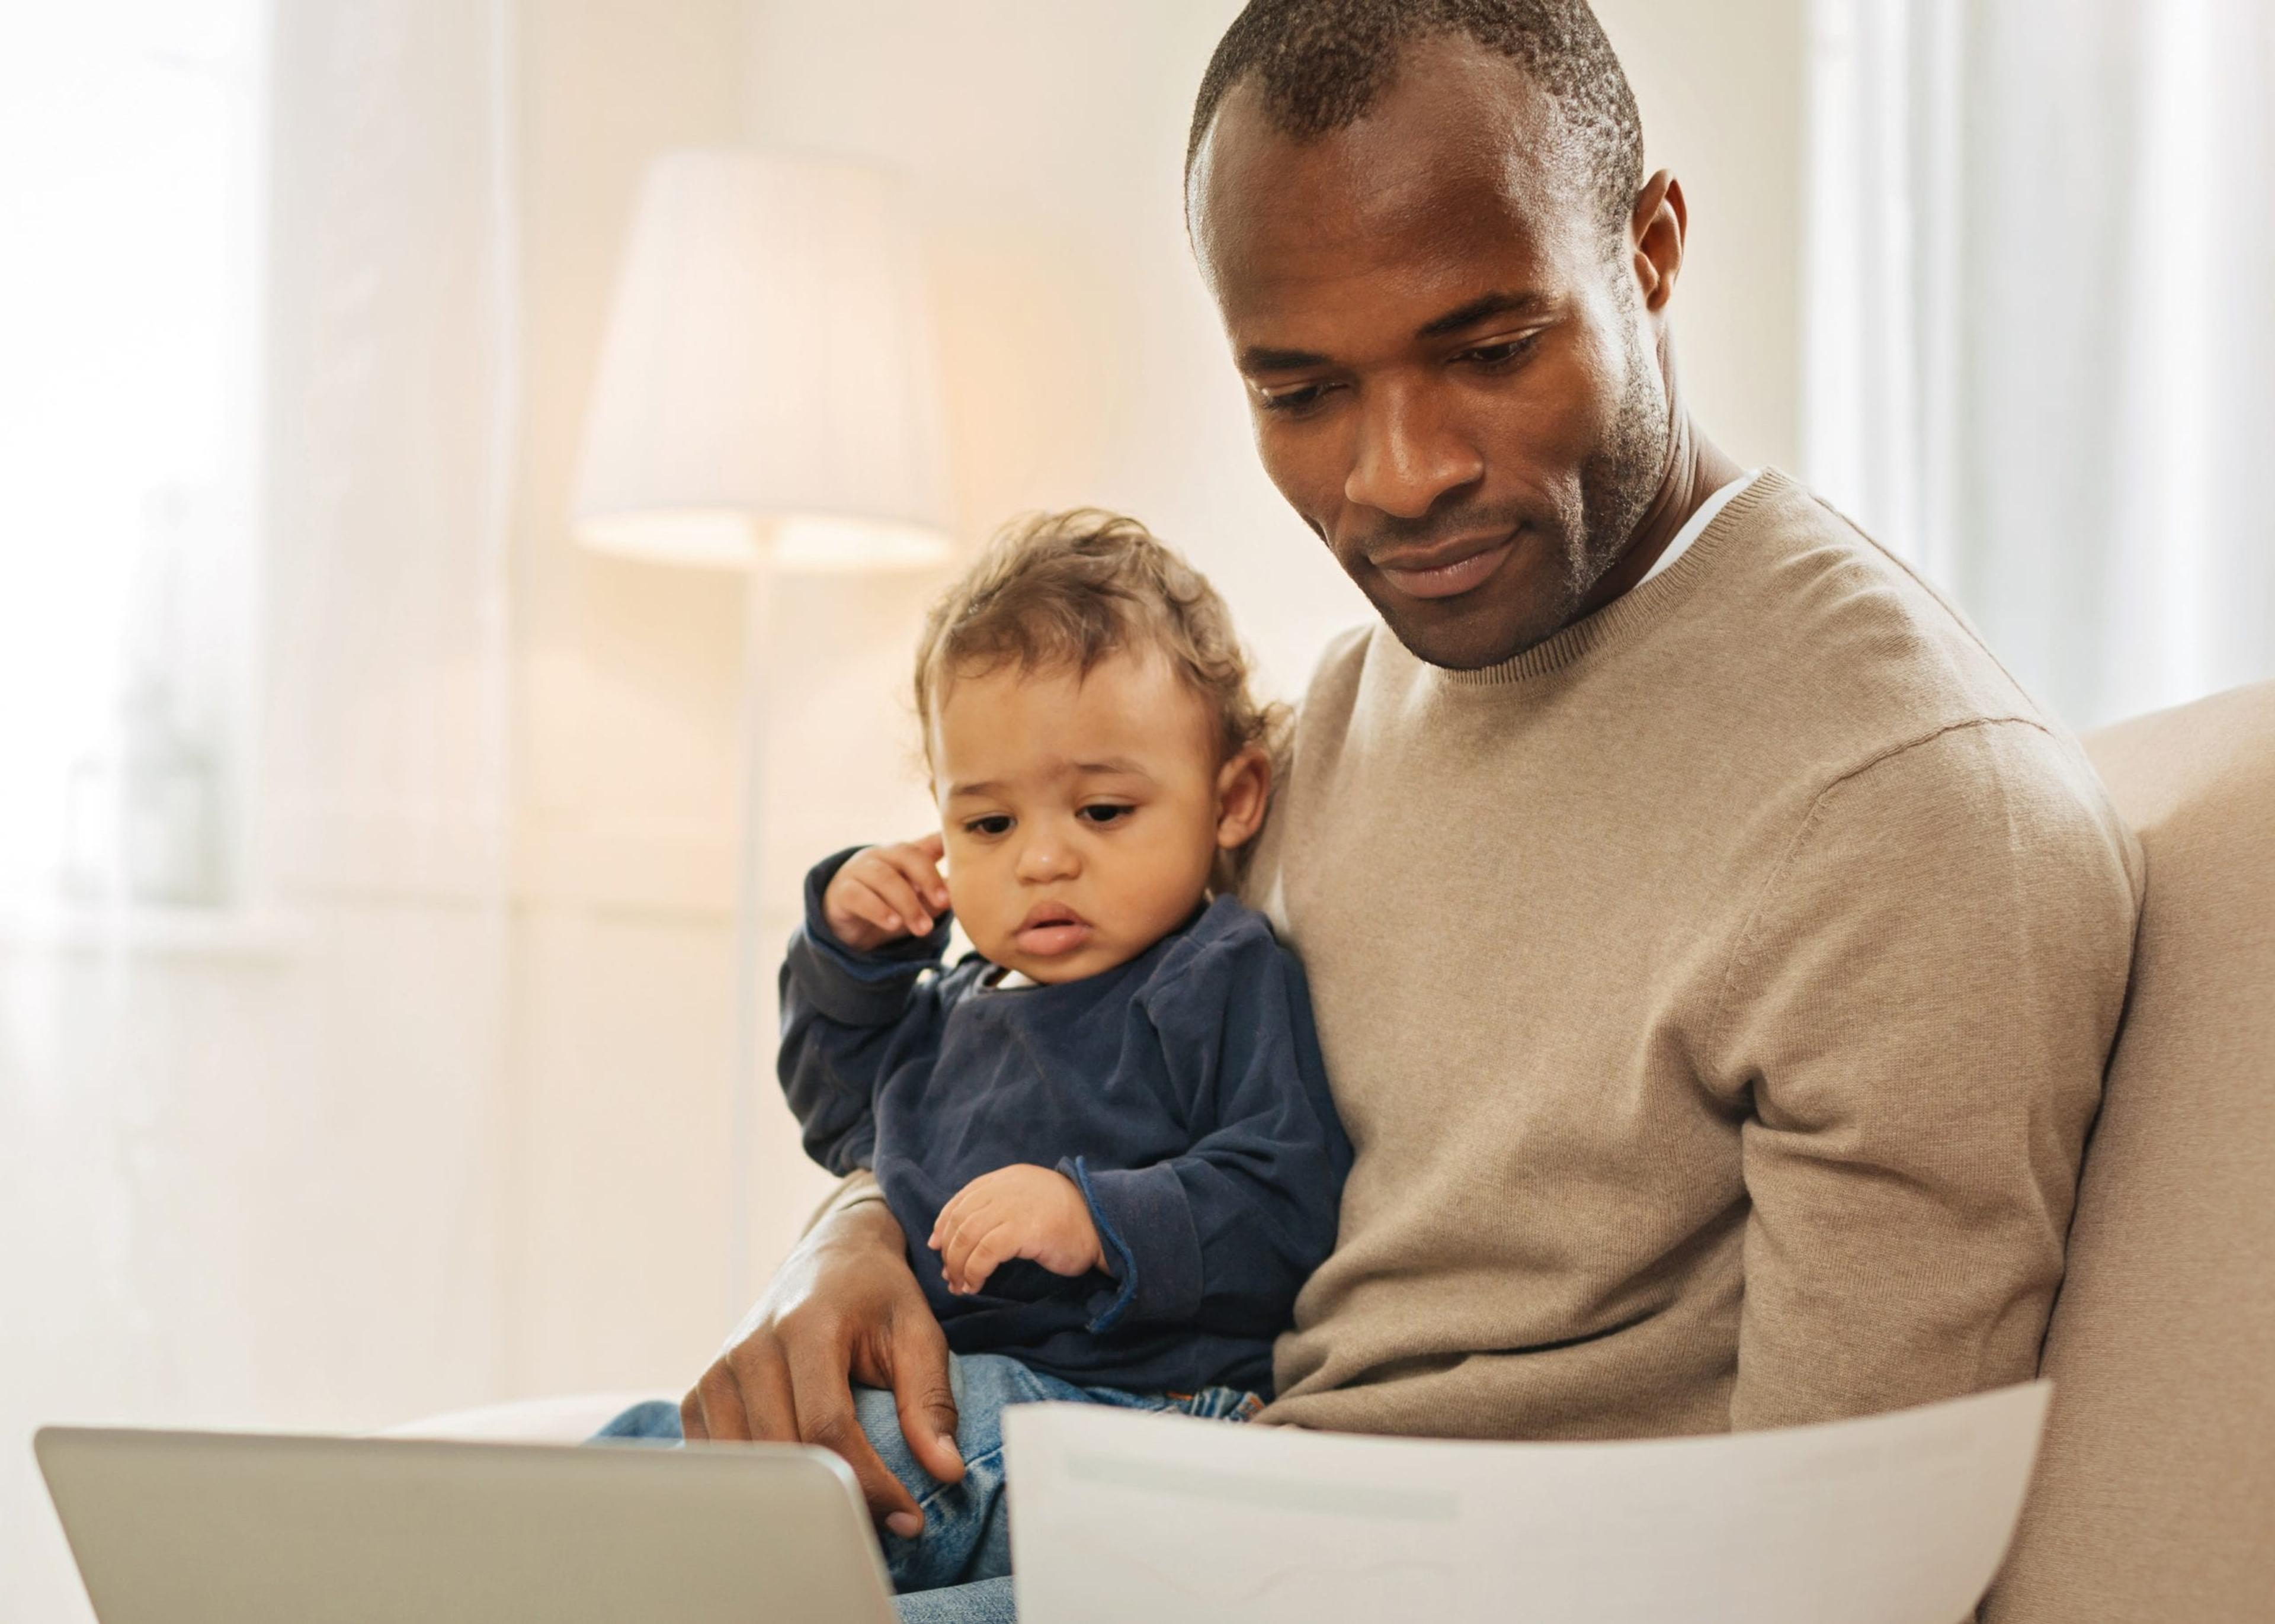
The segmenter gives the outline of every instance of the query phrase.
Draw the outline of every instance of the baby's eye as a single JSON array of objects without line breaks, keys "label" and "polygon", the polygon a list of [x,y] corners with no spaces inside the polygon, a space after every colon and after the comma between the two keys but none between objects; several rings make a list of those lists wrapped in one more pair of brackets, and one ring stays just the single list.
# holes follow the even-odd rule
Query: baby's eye
[{"label": "baby's eye", "polygon": [[1006,815],[989,815],[966,820],[963,827],[967,834],[985,837],[999,836],[1008,833],[1013,826],[1013,820]]},{"label": "baby's eye", "polygon": [[1109,825],[1124,819],[1135,812],[1134,806],[1118,804],[1100,804],[1083,807],[1078,815],[1098,825]]}]

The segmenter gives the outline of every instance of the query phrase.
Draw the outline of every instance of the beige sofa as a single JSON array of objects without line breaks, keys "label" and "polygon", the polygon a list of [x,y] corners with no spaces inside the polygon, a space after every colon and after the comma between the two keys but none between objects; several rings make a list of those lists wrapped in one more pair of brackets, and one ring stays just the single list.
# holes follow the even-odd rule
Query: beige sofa
[{"label": "beige sofa", "polygon": [[2253,1624],[2275,1620],[2275,682],[2120,724],[2086,740],[2095,763],[2147,853],[2147,889],[2127,1008],[2084,1170],[2067,1264],[2042,1363],[2057,1388],[2044,1451],[2018,1540],[1983,1613],[1985,1624]]},{"label": "beige sofa", "polygon": [[[2275,682],[2121,724],[2087,739],[2089,751],[2147,852],[2148,888],[2127,1010],[2084,1171],[2065,1281],[2043,1359],[2057,1389],[2044,1453],[2014,1551],[1983,1612],[1984,1624],[2275,1624]],[[571,1439],[587,1435],[632,1397],[623,1394],[466,1413],[402,1429],[427,1435]]]}]

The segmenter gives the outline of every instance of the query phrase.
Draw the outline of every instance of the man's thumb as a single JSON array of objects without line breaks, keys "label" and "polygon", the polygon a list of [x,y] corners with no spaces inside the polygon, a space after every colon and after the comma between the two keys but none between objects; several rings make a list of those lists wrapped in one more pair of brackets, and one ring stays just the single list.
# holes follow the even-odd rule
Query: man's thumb
[{"label": "man's thumb", "polygon": [[958,1414],[951,1386],[945,1336],[930,1318],[921,1329],[896,1338],[891,1379],[900,1425],[910,1448],[924,1469],[938,1480],[948,1484],[962,1480],[964,1465],[957,1441]]}]

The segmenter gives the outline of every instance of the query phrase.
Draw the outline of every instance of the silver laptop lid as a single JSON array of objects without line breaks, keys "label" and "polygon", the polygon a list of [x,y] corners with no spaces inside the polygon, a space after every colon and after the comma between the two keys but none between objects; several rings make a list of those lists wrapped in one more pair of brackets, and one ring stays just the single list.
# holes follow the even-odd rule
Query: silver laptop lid
[{"label": "silver laptop lid", "polygon": [[828,1452],[792,1446],[595,1447],[53,1428],[35,1436],[35,1451],[101,1624],[892,1624],[895,1616],[873,1534],[850,1470]]}]

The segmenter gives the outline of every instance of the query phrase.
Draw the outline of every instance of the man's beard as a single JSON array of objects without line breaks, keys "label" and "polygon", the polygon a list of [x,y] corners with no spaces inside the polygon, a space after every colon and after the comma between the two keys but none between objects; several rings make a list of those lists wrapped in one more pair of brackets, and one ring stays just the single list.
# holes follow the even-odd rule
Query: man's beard
[{"label": "man's beard", "polygon": [[1575,601],[1583,600],[1624,554],[1663,482],[1672,433],[1665,384],[1639,321],[1625,322],[1628,336],[1627,376],[1609,436],[1582,467],[1578,547],[1569,556]]}]

